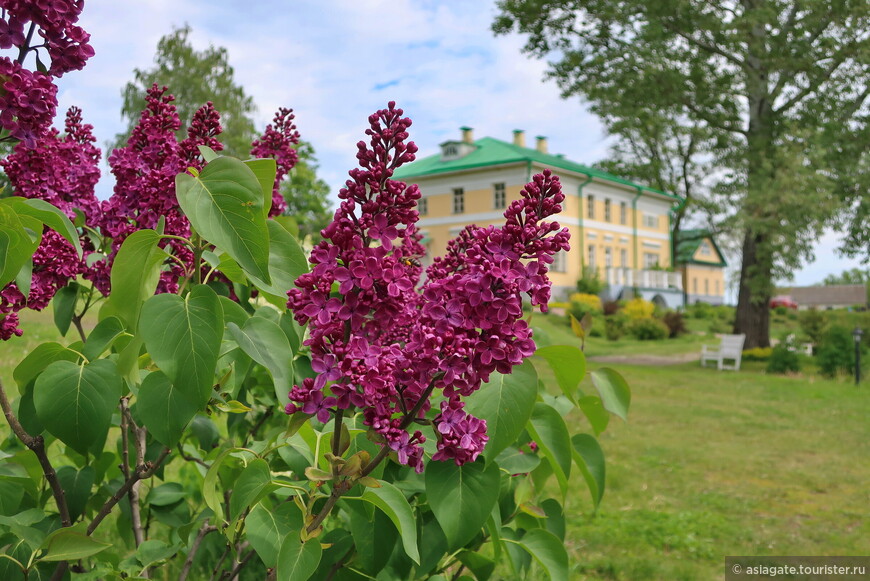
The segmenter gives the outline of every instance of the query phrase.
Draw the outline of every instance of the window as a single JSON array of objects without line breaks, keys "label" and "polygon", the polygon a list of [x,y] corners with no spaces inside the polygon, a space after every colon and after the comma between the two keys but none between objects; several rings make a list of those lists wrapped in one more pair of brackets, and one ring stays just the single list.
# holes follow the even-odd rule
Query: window
[{"label": "window", "polygon": [[627,206],[626,202],[621,202],[620,205],[620,224],[625,225],[627,224]]},{"label": "window", "polygon": [[562,273],[566,272],[566,255],[565,251],[558,251],[554,256],[554,261],[552,267],[552,272],[558,272]]},{"label": "window", "polygon": [[698,293],[698,279],[695,277],[693,277],[692,282],[693,289],[693,293],[696,294]]},{"label": "window", "polygon": [[699,250],[700,254],[704,255],[708,255],[708,256],[712,254],[712,250],[710,246],[706,240],[702,242],[699,248]]},{"label": "window", "polygon": [[720,282],[721,281],[717,280],[715,282],[715,293],[717,296],[721,294],[720,289]]},{"label": "window", "polygon": [[443,151],[443,157],[454,157],[458,155],[458,146],[451,144],[444,146]]},{"label": "window", "polygon": [[643,226],[649,228],[658,229],[659,225],[659,216],[644,214],[643,219]]},{"label": "window", "polygon": [[590,195],[587,198],[587,219],[595,219],[594,202],[594,196]]},{"label": "window", "polygon": [[612,249],[609,247],[605,247],[604,251],[605,253],[605,267],[609,268],[613,266],[612,261],[613,263],[612,256]]},{"label": "window", "polygon": [[709,295],[709,281],[710,280],[706,279],[704,281],[704,293],[705,295]]},{"label": "window", "polygon": [[459,214],[464,213],[464,190],[461,188],[454,188],[453,191],[453,214]]},{"label": "window", "polygon": [[506,200],[505,183],[495,183],[493,191],[493,209],[501,209],[506,208]]},{"label": "window", "polygon": [[609,199],[605,199],[604,202],[604,219],[607,223],[611,221],[611,200]]},{"label": "window", "polygon": [[644,253],[644,268],[649,269],[658,266],[659,262],[659,258],[658,254],[652,253]]},{"label": "window", "polygon": [[588,247],[588,267],[593,269],[596,267],[595,254],[595,245],[591,243]]},{"label": "window", "polygon": [[628,266],[628,259],[627,250],[625,249],[620,249],[620,266],[624,268]]}]

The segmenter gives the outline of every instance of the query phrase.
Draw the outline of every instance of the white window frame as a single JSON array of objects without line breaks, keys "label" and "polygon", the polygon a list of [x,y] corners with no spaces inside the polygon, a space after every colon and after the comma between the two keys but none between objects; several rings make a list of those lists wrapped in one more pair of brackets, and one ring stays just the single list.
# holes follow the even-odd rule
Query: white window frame
[{"label": "white window frame", "polygon": [[595,219],[595,209],[594,207],[595,199],[593,195],[587,195],[587,218],[591,220]]},{"label": "white window frame", "polygon": [[428,215],[428,199],[422,196],[418,201],[417,207],[418,213],[421,217],[422,216]]},{"label": "white window frame", "polygon": [[552,264],[551,271],[559,273],[563,273],[567,272],[567,263],[566,252],[563,250],[559,250],[554,256],[554,261]]},{"label": "white window frame", "polygon": [[596,268],[596,249],[594,244],[589,244],[587,248],[587,266],[592,269]]},{"label": "white window frame", "polygon": [[621,202],[620,205],[620,224],[625,225],[627,224],[627,206],[626,202]]},{"label": "white window frame", "polygon": [[464,201],[464,188],[453,188],[452,209],[452,214],[462,214],[465,212]]},{"label": "white window frame", "polygon": [[507,207],[506,200],[506,184],[503,182],[493,184],[493,209],[504,209]]}]

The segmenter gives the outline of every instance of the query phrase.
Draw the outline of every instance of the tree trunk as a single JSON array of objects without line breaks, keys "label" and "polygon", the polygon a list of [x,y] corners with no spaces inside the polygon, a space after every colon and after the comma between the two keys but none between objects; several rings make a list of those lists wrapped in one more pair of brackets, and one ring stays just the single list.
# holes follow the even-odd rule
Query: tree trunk
[{"label": "tree trunk", "polygon": [[769,310],[770,293],[769,286],[763,285],[764,289],[753,288],[753,281],[770,280],[771,270],[770,261],[759,255],[759,247],[763,242],[763,235],[747,231],[744,237],[742,252],[742,261],[739,292],[734,328],[734,334],[746,334],[744,349],[759,347],[769,347],[770,308]]}]

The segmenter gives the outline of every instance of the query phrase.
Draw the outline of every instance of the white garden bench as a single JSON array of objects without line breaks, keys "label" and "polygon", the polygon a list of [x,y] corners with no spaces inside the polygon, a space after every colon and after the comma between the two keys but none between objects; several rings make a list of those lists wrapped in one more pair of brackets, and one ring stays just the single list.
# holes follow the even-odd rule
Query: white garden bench
[{"label": "white garden bench", "polygon": [[[718,370],[729,369],[736,371],[740,369],[743,347],[745,340],[745,334],[738,335],[723,335],[721,344],[717,350],[702,344],[701,363],[702,366],[706,366],[706,361],[716,361]],[[725,365],[725,360],[733,360],[733,365]]]}]

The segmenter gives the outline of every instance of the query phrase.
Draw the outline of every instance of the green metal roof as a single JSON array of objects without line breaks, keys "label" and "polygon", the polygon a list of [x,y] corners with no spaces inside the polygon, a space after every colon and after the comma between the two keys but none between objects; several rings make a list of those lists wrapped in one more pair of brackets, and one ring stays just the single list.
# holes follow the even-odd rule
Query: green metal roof
[{"label": "green metal roof", "polygon": [[[677,246],[677,253],[676,260],[677,264],[694,264],[712,266],[727,266],[724,255],[714,240],[710,231],[703,229],[687,229],[685,230],[680,230]],[[708,238],[718,254],[720,261],[712,262],[698,261],[693,258],[701,243]]]},{"label": "green metal roof", "polygon": [[535,149],[523,147],[489,137],[485,137],[474,141],[475,149],[463,157],[443,162],[440,153],[417,160],[396,170],[393,178],[405,180],[436,175],[451,172],[514,163],[536,163],[566,170],[627,186],[633,189],[640,188],[644,191],[680,200],[678,196],[627,180],[606,172],[568,160],[559,156],[540,152]]}]

